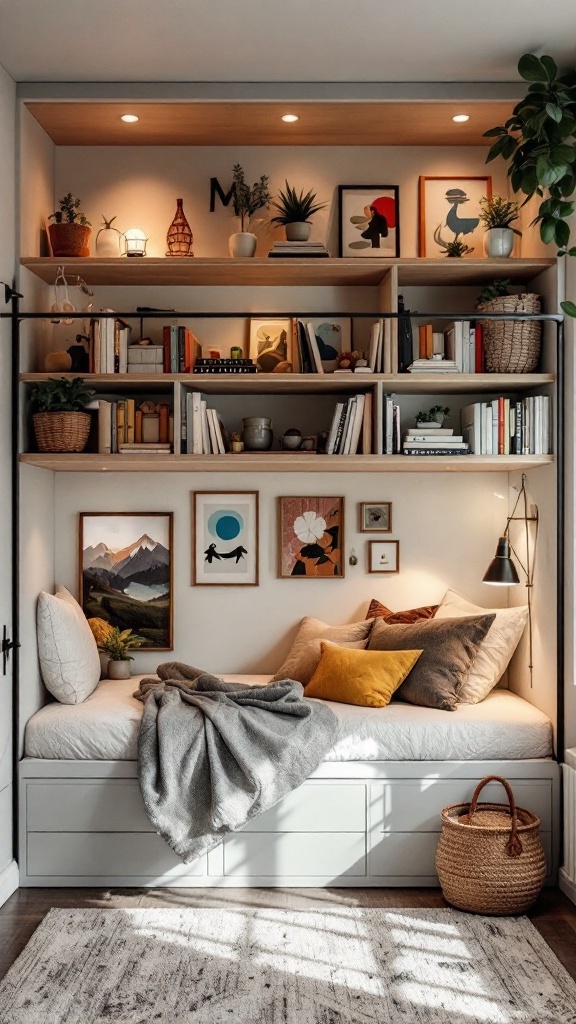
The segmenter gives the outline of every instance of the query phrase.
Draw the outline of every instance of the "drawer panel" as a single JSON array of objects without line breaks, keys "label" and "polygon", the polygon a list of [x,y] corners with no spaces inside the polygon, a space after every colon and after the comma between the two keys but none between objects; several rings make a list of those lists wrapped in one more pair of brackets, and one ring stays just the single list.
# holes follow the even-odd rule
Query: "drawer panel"
[{"label": "drawer panel", "polygon": [[137,780],[123,780],[37,781],[27,783],[27,831],[32,832],[155,832],[146,814]]},{"label": "drawer panel", "polygon": [[[368,853],[368,869],[370,875],[379,876],[436,876],[435,856],[440,833],[424,832],[415,833],[385,833],[377,838],[374,846]],[[551,837],[549,833],[542,833],[541,838],[545,853],[549,872],[551,863]]]},{"label": "drawer panel", "polygon": [[[445,806],[471,801],[477,780],[423,780],[396,780],[392,782],[370,786],[368,800],[370,829],[380,832],[401,831],[436,832],[440,829],[440,813]],[[552,827],[552,791],[550,780],[515,780],[512,785],[515,798],[519,806],[529,809],[541,818],[543,831],[550,831]],[[506,795],[502,785],[491,783],[482,790],[480,801],[506,802]]]},{"label": "drawer panel", "polygon": [[310,782],[303,785],[283,798],[276,806],[251,821],[244,827],[243,832],[284,832],[288,831],[303,832],[340,832],[344,831],[355,832],[364,831],[366,827],[366,789],[364,784],[323,784]]},{"label": "drawer panel", "polygon": [[143,876],[153,878],[168,874],[196,876],[205,876],[206,857],[202,856],[191,864],[183,864],[158,834],[80,833],[51,832],[28,834],[28,875],[55,876],[134,877]]},{"label": "drawer panel", "polygon": [[366,876],[366,833],[248,833],[244,831],[227,837],[223,840],[224,875],[241,877],[253,875],[270,876]]}]

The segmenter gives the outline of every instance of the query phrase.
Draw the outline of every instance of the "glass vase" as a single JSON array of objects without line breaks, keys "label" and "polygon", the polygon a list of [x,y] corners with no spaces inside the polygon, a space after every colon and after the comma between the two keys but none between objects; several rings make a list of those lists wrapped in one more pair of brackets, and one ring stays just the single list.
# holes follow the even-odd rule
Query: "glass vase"
[{"label": "glass vase", "polygon": [[192,257],[194,254],[192,250],[193,236],[192,231],[183,210],[183,200],[178,197],[176,213],[167,233],[167,242],[168,250],[165,256],[174,257]]}]

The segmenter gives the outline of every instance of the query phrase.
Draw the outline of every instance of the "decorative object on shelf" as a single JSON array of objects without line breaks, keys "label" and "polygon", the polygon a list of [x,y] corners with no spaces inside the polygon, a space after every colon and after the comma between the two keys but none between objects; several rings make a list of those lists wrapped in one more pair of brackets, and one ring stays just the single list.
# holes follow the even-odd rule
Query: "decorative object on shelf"
[{"label": "decorative object on shelf", "polygon": [[341,354],[350,351],[352,347],[352,329],[351,318],[312,318],[306,321],[306,325],[310,324],[314,333],[324,372],[328,373],[333,372],[337,365],[338,360]]},{"label": "decorative object on shelf", "polygon": [[243,357],[243,348],[237,345],[233,345],[230,350],[230,358],[233,360],[241,360]]},{"label": "decorative object on shelf", "polygon": [[108,655],[107,674],[109,679],[125,679],[130,677],[131,673],[130,662],[134,660],[133,655],[129,652],[142,648],[145,642],[144,638],[133,633],[132,629],[121,630],[117,627],[112,627],[108,633],[98,644],[99,650]]},{"label": "decorative object on shelf", "polygon": [[76,343],[67,349],[67,353],[70,358],[71,363],[70,372],[88,374],[90,369],[90,359],[89,355],[90,339],[89,335],[77,334],[75,340]]},{"label": "decorative object on shelf", "polygon": [[[541,322],[532,320],[479,320],[482,332],[485,372],[492,373],[529,373],[536,369],[540,355],[542,328]],[[483,289],[478,298],[476,307],[479,311],[489,313],[540,313],[541,309],[540,297],[533,293],[508,294],[509,281],[496,281]]]},{"label": "decorative object on shelf", "polygon": [[419,257],[438,257],[444,252],[449,256],[482,255],[482,230],[480,224],[480,201],[483,196],[490,199],[492,194],[492,180],[490,176],[419,176]]},{"label": "decorative object on shelf", "polygon": [[230,439],[231,449],[231,453],[240,453],[244,451],[244,443],[240,432],[233,432]]},{"label": "decorative object on shelf", "polygon": [[43,368],[44,372],[51,373],[57,372],[62,373],[71,372],[72,360],[68,351],[58,351],[47,353],[44,358]]},{"label": "decorative object on shelf", "polygon": [[129,628],[143,640],[141,650],[171,650],[173,645],[173,577],[172,573],[173,515],[165,512],[127,513],[79,513],[80,589],[85,616],[102,618],[121,632]]},{"label": "decorative object on shelf", "polygon": [[344,556],[344,497],[280,497],[278,501],[279,507],[279,532],[278,541],[280,578],[343,578],[345,574]]},{"label": "decorative object on shelf", "polygon": [[378,532],[387,533],[392,532],[392,502],[364,502],[359,504],[360,516],[360,523],[359,530],[364,533],[369,532]]},{"label": "decorative object on shelf", "polygon": [[[484,137],[495,139],[490,148],[486,163],[501,155],[508,163],[508,175],[514,192],[525,194],[527,200],[539,195],[540,202],[535,222],[539,224],[541,238],[545,244],[554,243],[560,250],[559,255],[576,256],[576,246],[570,247],[571,219],[576,207],[574,197],[574,164],[576,145],[574,138],[574,125],[576,121],[576,70],[572,68],[559,77],[556,62],[548,55],[539,56],[529,53],[522,56],[518,63],[518,72],[525,81],[530,83],[527,94],[515,107],[511,116],[504,125],[493,128],[484,133]],[[559,304],[567,315],[576,317],[576,304],[570,299]]]},{"label": "decorative object on shelf", "polygon": [[252,417],[246,417],[242,420],[244,427],[242,434],[242,438],[246,450],[251,451],[267,451],[271,449],[273,441],[273,435],[271,418],[263,416],[256,416]]},{"label": "decorative object on shelf", "polygon": [[415,425],[417,428],[421,427],[429,429],[434,428],[442,428],[444,423],[445,418],[449,416],[450,412],[450,407],[443,407],[439,405],[435,405],[426,412],[421,411],[416,414],[416,421]]},{"label": "decorative object on shelf", "polygon": [[292,323],[290,318],[274,320],[250,320],[249,333],[249,351],[250,357],[255,363],[259,372],[273,372],[278,364],[291,360],[292,356],[291,349]]},{"label": "decorative object on shelf", "polygon": [[349,558],[349,564],[352,566],[356,566],[358,563],[358,558],[356,554],[355,555],[355,550],[352,546]]},{"label": "decorative object on shelf", "polygon": [[310,217],[327,206],[326,202],[316,203],[317,196],[311,188],[305,195],[303,189],[298,193],[285,180],[285,191],[279,190],[278,198],[271,200],[270,205],[279,211],[277,215],[271,218],[271,223],[285,226],[286,236],[287,241],[299,242],[308,241],[311,229]]},{"label": "decorative object on shelf", "polygon": [[49,221],[55,221],[48,226],[50,246],[54,257],[86,257],[90,256],[89,243],[91,231],[90,223],[80,209],[80,199],[75,198],[70,191],[59,202],[60,209],[50,214]]},{"label": "decorative object on shelf", "polygon": [[87,386],[81,377],[70,379],[54,378],[34,384],[31,390],[31,402],[36,411],[33,416],[34,433],[39,452],[64,452],[75,453],[82,452],[86,446],[89,434],[91,418],[84,408],[93,399],[95,392]]},{"label": "decorative object on shelf", "polygon": [[175,215],[167,233],[167,245],[168,249],[165,255],[169,257],[194,257],[192,249],[193,239],[192,231],[183,210],[183,198],[177,198],[177,207]]},{"label": "decorative object on shelf", "polygon": [[259,495],[257,491],[219,492],[194,492],[193,585],[244,585],[257,586],[259,577]]},{"label": "decorative object on shelf", "polygon": [[386,574],[394,574],[399,573],[399,541],[394,541],[368,541],[368,572],[371,574],[381,573]]},{"label": "decorative object on shelf", "polygon": [[301,448],[303,441],[302,435],[299,429],[295,428],[289,428],[279,439],[282,450],[293,451]]},{"label": "decorative object on shelf", "polygon": [[361,353],[350,351],[343,351],[337,355],[335,370],[341,372],[347,371],[350,372],[354,371],[357,359]]},{"label": "decorative object on shelf", "polygon": [[[67,314],[76,312],[75,307],[71,301],[68,289],[68,282],[64,272],[64,267],[60,266],[57,271],[53,286],[53,294],[54,300],[50,308],[50,312],[54,314]],[[62,323],[70,326],[74,320],[65,315],[62,319],[58,318],[52,319],[51,322],[56,325]]]},{"label": "decorative object on shelf", "polygon": [[518,219],[520,215],[519,206],[516,202],[496,194],[490,198],[484,197],[480,198],[480,219],[486,230],[484,238],[484,252],[490,258],[505,258],[511,255],[514,244],[514,234],[521,238],[522,232],[510,226],[512,222]]},{"label": "decorative object on shelf", "polygon": [[374,186],[352,185],[338,187],[339,205],[339,257],[386,258],[399,258],[400,252],[399,187],[395,185]]},{"label": "decorative object on shelf", "polygon": [[108,220],[103,213],[102,216],[104,226],[100,228],[96,235],[95,242],[95,248],[96,256],[100,258],[115,258],[121,256],[121,238],[122,234],[119,229],[112,226],[117,217],[115,216]]},{"label": "decorative object on shelf", "polygon": [[123,254],[129,257],[142,257],[146,256],[146,247],[148,238],[143,230],[139,228],[130,228],[122,234],[124,251]]},{"label": "decorative object on shelf", "polygon": [[251,187],[246,183],[243,169],[239,163],[233,166],[232,200],[235,215],[240,218],[242,231],[231,234],[229,241],[229,247],[230,255],[234,258],[253,257],[256,251],[257,241],[256,235],[246,230],[254,213],[269,206],[271,195],[268,183],[269,179],[268,175],[263,175]]}]

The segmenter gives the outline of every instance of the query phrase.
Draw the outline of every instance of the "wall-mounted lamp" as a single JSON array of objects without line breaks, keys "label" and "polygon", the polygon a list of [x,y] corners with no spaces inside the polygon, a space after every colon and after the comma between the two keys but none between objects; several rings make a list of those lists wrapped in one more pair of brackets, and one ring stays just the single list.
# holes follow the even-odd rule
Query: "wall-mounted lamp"
[{"label": "wall-mounted lamp", "polygon": [[[532,506],[529,514],[527,493],[525,485],[526,477],[523,473],[521,486],[511,515],[507,517],[506,527],[503,535],[499,538],[496,553],[483,578],[483,582],[495,586],[513,586],[521,583],[516,567],[511,557],[511,551],[526,577],[529,639],[529,666],[531,687],[533,682],[532,612],[532,594],[539,520],[538,506]],[[525,566],[512,546],[509,537],[510,523],[515,521],[524,522],[526,551]],[[532,546],[532,559],[530,555],[531,546],[529,524],[534,522],[534,530]],[[515,515],[521,500],[523,504],[520,515]]]},{"label": "wall-mounted lamp", "polygon": [[122,234],[121,238],[124,239],[122,243],[124,250],[123,254],[130,257],[142,257],[146,255],[146,245],[148,238],[143,230],[136,228],[131,228]]}]

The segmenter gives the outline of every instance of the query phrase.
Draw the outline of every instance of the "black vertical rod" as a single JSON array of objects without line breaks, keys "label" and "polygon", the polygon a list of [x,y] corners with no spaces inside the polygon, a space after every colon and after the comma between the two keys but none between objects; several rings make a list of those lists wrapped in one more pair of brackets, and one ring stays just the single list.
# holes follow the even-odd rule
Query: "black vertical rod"
[{"label": "black vertical rod", "polygon": [[18,860],[18,825],[19,821],[18,808],[19,730],[20,715],[19,702],[19,653],[20,611],[19,607],[20,591],[19,579],[20,573],[19,466],[19,411],[20,407],[19,394],[19,360],[20,312],[19,307],[20,295],[13,290],[10,297],[12,310],[11,333],[11,468],[12,555],[11,560],[12,582],[12,640],[15,645],[12,649],[12,688],[13,704],[12,727],[13,753],[13,844],[14,856]]},{"label": "black vertical rod", "polygon": [[557,366],[556,425],[556,444],[557,450],[556,459],[557,497],[556,529],[557,593],[558,602],[557,613],[557,741],[556,758],[560,761],[564,760],[565,711],[564,703],[565,681],[565,636],[564,632],[565,620],[565,491],[565,369],[564,334],[564,322],[560,320],[557,324],[556,342]]}]

